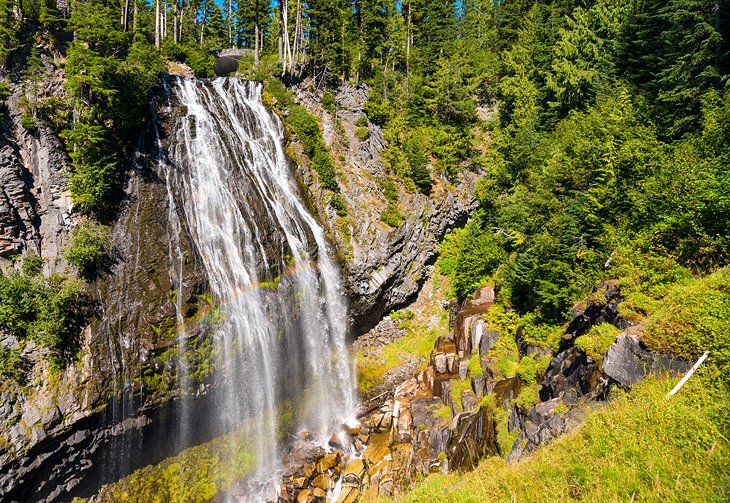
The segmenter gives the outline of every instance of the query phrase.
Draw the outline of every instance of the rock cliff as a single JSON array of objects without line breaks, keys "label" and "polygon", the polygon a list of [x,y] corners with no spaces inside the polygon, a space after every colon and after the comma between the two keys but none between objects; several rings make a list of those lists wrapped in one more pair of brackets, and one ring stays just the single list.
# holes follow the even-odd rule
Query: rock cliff
[{"label": "rock cliff", "polygon": [[322,103],[323,91],[315,88],[309,79],[295,88],[299,102],[320,119],[325,140],[337,164],[337,177],[348,215],[340,217],[329,204],[331,194],[320,185],[316,173],[309,168],[299,149],[294,149],[299,174],[310,193],[312,202],[340,255],[351,302],[353,325],[358,335],[370,330],[387,312],[414,299],[427,275],[424,267],[435,260],[438,243],[446,232],[466,220],[477,204],[474,195],[477,174],[464,169],[457,179],[452,181],[440,176],[433,176],[434,185],[430,195],[407,189],[398,181],[398,204],[404,216],[402,223],[394,228],[382,221],[380,215],[388,203],[379,185],[389,174],[382,155],[387,145],[380,127],[372,123],[367,124],[367,137],[358,134],[356,122],[365,120],[364,105],[367,100],[368,88],[364,86],[343,85],[333,91],[336,113],[329,112]]}]

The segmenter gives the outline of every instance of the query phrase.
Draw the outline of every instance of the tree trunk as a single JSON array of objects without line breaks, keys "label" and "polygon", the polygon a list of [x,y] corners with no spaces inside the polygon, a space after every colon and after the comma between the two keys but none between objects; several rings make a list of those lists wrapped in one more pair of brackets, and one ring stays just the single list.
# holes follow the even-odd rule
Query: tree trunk
[{"label": "tree trunk", "polygon": [[160,34],[161,36],[160,29],[161,29],[160,24],[160,6],[159,4],[160,0],[155,0],[155,45],[159,50],[160,46],[161,40]]},{"label": "tree trunk", "polygon": [[121,25],[122,31],[128,31],[129,6],[129,0],[125,0],[124,5],[122,11],[121,21]]},{"label": "tree trunk", "polygon": [[229,47],[232,48],[233,46],[233,22],[232,11],[233,13],[232,4],[232,0],[228,0],[228,39]]}]

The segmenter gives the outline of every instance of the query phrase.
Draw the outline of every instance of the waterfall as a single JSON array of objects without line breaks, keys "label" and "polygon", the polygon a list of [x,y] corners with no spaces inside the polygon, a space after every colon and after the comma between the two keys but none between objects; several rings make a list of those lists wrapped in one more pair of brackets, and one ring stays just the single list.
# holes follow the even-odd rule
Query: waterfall
[{"label": "waterfall", "polygon": [[[326,439],[339,424],[355,415],[354,372],[347,346],[347,304],[339,271],[333,260],[322,228],[307,210],[284,153],[284,131],[281,122],[262,104],[260,84],[229,78],[204,80],[166,79],[167,96],[183,113],[169,113],[171,124],[166,124],[166,150],[160,149],[159,166],[169,197],[168,221],[170,254],[179,269],[185,267],[178,236],[182,228],[191,238],[205,270],[214,305],[220,306],[212,339],[217,360],[215,378],[216,394],[208,414],[232,428],[244,422],[255,425],[257,463],[260,472],[272,474],[278,463],[277,436],[282,407],[287,406],[294,411],[295,425]],[[183,278],[182,270],[173,272],[174,277]]]}]

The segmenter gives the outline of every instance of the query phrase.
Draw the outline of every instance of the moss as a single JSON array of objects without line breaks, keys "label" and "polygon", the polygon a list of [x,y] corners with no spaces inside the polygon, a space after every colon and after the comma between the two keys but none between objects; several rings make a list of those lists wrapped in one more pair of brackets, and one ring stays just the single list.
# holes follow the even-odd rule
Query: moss
[{"label": "moss", "polygon": [[255,457],[249,446],[253,444],[252,434],[243,430],[219,437],[207,443],[190,448],[175,456],[167,459],[160,463],[142,468],[121,480],[102,489],[98,496],[99,502],[129,502],[142,501],[147,502],[188,503],[209,501],[229,488],[233,483],[246,475],[253,467]]},{"label": "moss", "polygon": [[502,457],[506,457],[511,450],[519,434],[518,430],[510,432],[508,427],[509,417],[509,411],[502,408],[496,408],[494,411],[494,416],[496,436],[498,451]]},{"label": "moss", "polygon": [[539,393],[542,386],[538,383],[534,383],[534,384],[524,387],[516,399],[515,404],[524,409],[529,409],[533,407],[540,402],[540,398]]},{"label": "moss", "polygon": [[481,365],[481,359],[477,350],[473,350],[470,358],[468,364],[469,374],[473,377],[481,376],[483,373],[483,369]]},{"label": "moss", "polygon": [[442,422],[442,424],[447,424],[451,422],[452,418],[451,408],[444,404],[439,406],[437,410],[433,412],[434,418],[440,419]]},{"label": "moss", "polygon": [[576,338],[574,345],[585,354],[597,362],[601,362],[604,354],[608,351],[609,347],[615,342],[617,335],[621,332],[619,329],[607,323],[603,323],[592,327],[586,334]]},{"label": "moss", "polygon": [[567,405],[563,402],[562,402],[556,406],[553,410],[553,413],[557,415],[562,414],[568,411],[569,409]]}]

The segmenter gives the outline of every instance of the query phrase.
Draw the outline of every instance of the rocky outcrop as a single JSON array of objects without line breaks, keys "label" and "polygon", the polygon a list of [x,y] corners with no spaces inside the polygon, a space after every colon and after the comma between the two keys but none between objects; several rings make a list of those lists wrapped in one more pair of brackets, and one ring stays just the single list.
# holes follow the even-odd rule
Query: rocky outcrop
[{"label": "rocky outcrop", "polygon": [[408,302],[416,295],[426,277],[424,267],[435,259],[438,243],[446,232],[465,220],[477,205],[474,195],[477,174],[463,169],[456,181],[433,175],[433,191],[427,196],[398,183],[398,204],[404,216],[403,222],[394,229],[379,218],[388,203],[379,187],[389,174],[381,154],[387,146],[380,127],[372,123],[367,124],[367,136],[359,135],[356,121],[366,119],[364,108],[368,92],[367,86],[343,85],[333,91],[337,112],[331,115],[322,104],[322,90],[316,89],[309,79],[296,88],[298,100],[321,120],[325,140],[337,164],[337,177],[348,215],[339,217],[329,204],[332,194],[320,186],[316,173],[309,169],[303,155],[297,155],[298,169],[304,184],[309,188],[313,204],[340,254],[351,301],[353,324],[358,335],[370,329],[389,311]]}]

